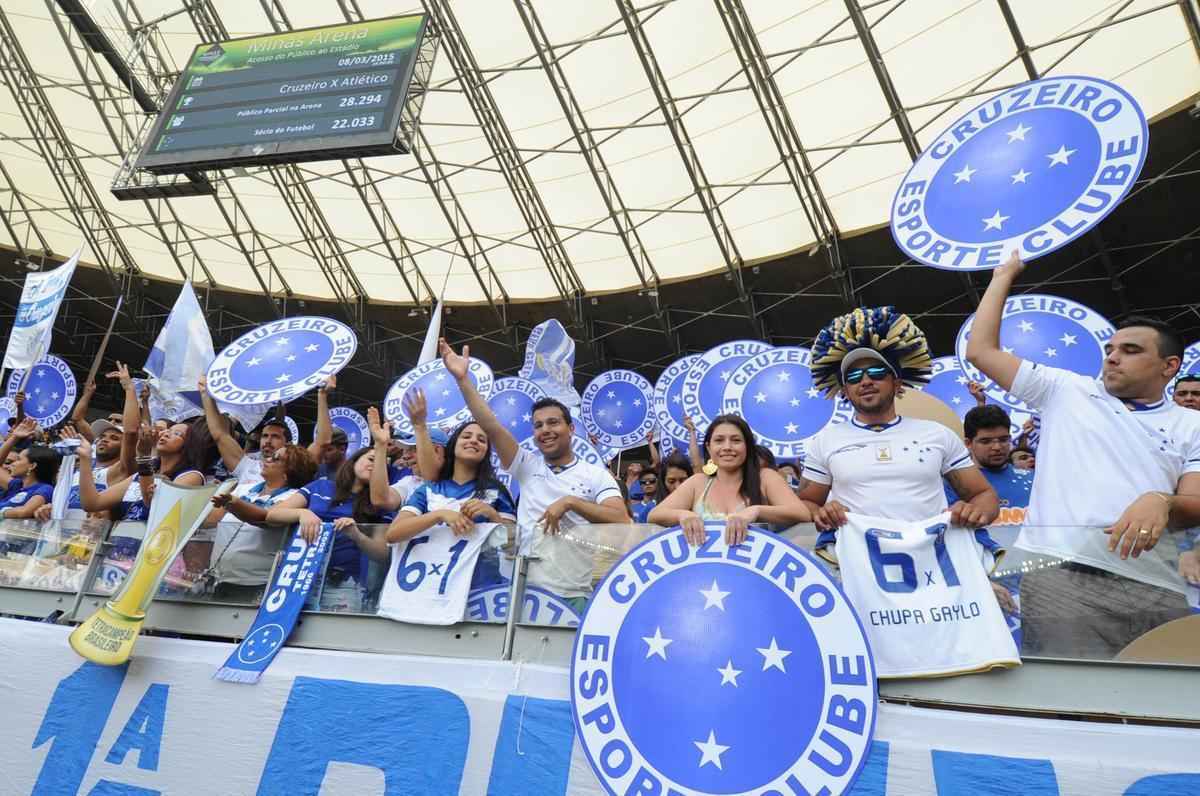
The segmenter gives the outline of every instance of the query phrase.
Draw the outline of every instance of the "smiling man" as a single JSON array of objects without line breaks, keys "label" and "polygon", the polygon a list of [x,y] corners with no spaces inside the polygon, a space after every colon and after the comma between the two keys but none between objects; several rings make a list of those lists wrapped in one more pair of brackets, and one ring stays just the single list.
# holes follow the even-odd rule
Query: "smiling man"
[{"label": "smiling man", "polygon": [[994,272],[974,319],[966,353],[968,360],[1007,391],[1039,412],[1043,422],[1029,510],[1018,547],[1063,560],[1060,567],[1043,567],[1026,574],[1021,589],[1024,651],[1071,657],[1111,657],[1144,632],[1188,613],[1186,602],[1167,562],[1149,554],[1168,527],[1187,528],[1200,525],[1200,414],[1163,400],[1164,390],[1179,370],[1184,346],[1169,326],[1153,318],[1128,317],[1105,346],[1102,376],[1097,379],[1023,360],[1000,347],[1000,328],[1004,304],[1024,265],[1015,253]]},{"label": "smiling man", "polygon": [[538,450],[536,454],[522,448],[477,392],[469,376],[469,347],[464,346],[461,355],[455,353],[443,339],[438,346],[447,370],[454,378],[475,420],[486,431],[500,462],[521,487],[517,521],[522,550],[530,550],[536,560],[531,561],[527,580],[530,585],[539,586],[567,600],[581,615],[591,590],[593,559],[590,550],[560,537],[560,532],[573,526],[588,523],[627,523],[631,522],[617,482],[609,470],[580,460],[571,449],[574,426],[566,405],[547,397],[532,404],[533,439]]}]

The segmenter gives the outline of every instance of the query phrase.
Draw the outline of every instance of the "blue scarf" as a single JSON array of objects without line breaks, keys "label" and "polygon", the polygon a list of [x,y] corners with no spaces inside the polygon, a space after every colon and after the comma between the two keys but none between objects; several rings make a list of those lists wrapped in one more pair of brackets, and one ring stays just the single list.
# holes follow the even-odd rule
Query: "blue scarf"
[{"label": "blue scarf", "polygon": [[332,523],[323,523],[316,539],[311,545],[304,541],[297,526],[286,549],[284,558],[276,570],[264,595],[258,612],[247,634],[222,666],[214,675],[214,679],[251,684],[257,683],[290,634],[311,590],[321,578],[327,557],[332,547],[334,532]]}]

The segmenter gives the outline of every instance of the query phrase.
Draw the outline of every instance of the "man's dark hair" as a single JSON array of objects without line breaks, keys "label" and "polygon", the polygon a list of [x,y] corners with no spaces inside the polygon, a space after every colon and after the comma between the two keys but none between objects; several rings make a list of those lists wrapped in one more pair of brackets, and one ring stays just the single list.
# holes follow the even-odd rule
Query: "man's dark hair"
[{"label": "man's dark hair", "polygon": [[343,429],[335,427],[332,431],[331,436],[331,444],[337,447],[348,447],[348,435]]},{"label": "man's dark hair", "polygon": [[1156,318],[1140,315],[1132,315],[1120,322],[1117,327],[1119,330],[1134,327],[1150,328],[1157,333],[1157,341],[1158,353],[1162,358],[1177,357],[1183,357],[1184,346],[1181,338],[1172,326],[1165,322]]},{"label": "man's dark hair", "polygon": [[999,406],[992,404],[974,407],[967,412],[964,418],[964,436],[969,440],[973,440],[982,429],[998,428],[1011,429],[1010,416]]},{"label": "man's dark hair", "polygon": [[532,406],[531,415],[542,409],[553,407],[559,409],[562,414],[564,422],[568,424],[573,424],[573,420],[567,406],[556,399],[549,397],[538,399]]},{"label": "man's dark hair", "polygon": [[1015,446],[1010,450],[1009,457],[1010,462],[1015,454],[1020,453],[1026,453],[1033,456],[1036,456],[1036,452],[1025,445],[1018,445],[1020,446]]},{"label": "man's dark hair", "polygon": [[1180,375],[1176,381],[1176,385],[1187,382],[1200,382],[1200,373],[1187,373],[1187,374]]},{"label": "man's dark hair", "polygon": [[281,429],[285,442],[290,443],[294,442],[291,437],[291,430],[285,422],[273,419],[269,419],[264,421],[259,428],[259,434],[268,427],[273,426]]}]

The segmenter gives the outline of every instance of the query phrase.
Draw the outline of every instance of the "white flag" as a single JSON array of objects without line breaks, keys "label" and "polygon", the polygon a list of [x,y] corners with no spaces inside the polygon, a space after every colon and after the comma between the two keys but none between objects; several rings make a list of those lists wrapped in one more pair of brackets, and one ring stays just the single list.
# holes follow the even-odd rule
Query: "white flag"
[{"label": "white flag", "polygon": [[417,363],[418,366],[438,358],[438,342],[441,336],[442,303],[440,298],[434,309]]},{"label": "white flag", "polygon": [[575,355],[575,342],[557,319],[550,319],[538,325],[532,330],[527,342],[525,361],[518,375],[534,382],[550,396],[571,407],[578,407],[582,400],[573,383],[573,370]]},{"label": "white flag", "polygon": [[[151,414],[156,419],[162,417],[176,422],[204,414],[196,385],[215,357],[211,335],[204,315],[190,282],[186,282],[143,367],[151,377]],[[270,408],[269,404],[241,406],[217,401],[219,410],[230,415],[247,431],[254,428]]]},{"label": "white flag", "polygon": [[53,325],[82,250],[81,246],[63,265],[50,271],[29,273],[25,281],[18,309],[15,316],[3,362],[3,368],[29,370],[50,348]]}]

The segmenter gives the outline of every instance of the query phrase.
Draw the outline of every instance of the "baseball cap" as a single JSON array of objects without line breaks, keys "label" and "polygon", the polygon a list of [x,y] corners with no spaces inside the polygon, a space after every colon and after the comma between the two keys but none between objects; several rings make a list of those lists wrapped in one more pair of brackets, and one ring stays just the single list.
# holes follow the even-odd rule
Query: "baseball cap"
[{"label": "baseball cap", "polygon": [[122,427],[107,420],[102,418],[94,421],[89,425],[94,439],[97,438],[107,431],[111,430],[115,430],[120,433],[124,433]]},{"label": "baseball cap", "polygon": [[[431,442],[435,445],[443,447],[447,446],[449,442],[449,436],[446,431],[437,427],[429,427],[428,432]],[[418,444],[414,434],[400,434],[394,435],[394,438],[403,445],[414,447]]]},{"label": "baseball cap", "polygon": [[840,365],[840,372],[844,381],[844,376],[851,368],[858,364],[869,360],[873,360],[888,368],[894,376],[899,376],[892,365],[877,351],[868,347],[860,347],[852,350],[844,356]]}]

